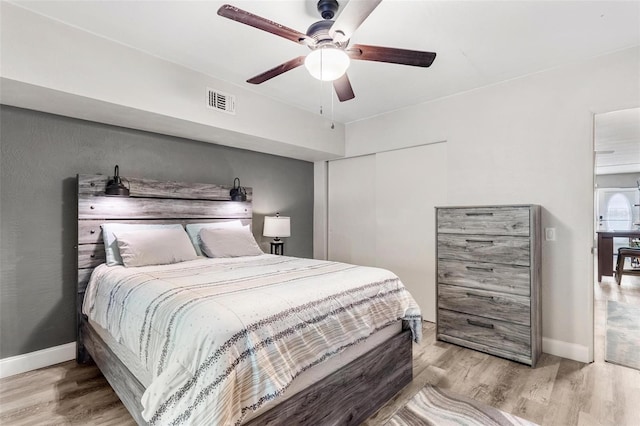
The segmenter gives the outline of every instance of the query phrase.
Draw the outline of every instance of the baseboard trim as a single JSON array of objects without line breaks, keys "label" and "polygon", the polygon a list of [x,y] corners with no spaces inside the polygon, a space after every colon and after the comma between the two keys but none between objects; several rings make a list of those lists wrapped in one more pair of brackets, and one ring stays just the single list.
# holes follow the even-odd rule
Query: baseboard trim
[{"label": "baseboard trim", "polygon": [[[40,368],[47,367],[59,363],[74,359],[76,355],[76,342],[71,342],[66,344],[12,357],[6,358],[0,360],[0,379]],[[553,355],[585,363],[590,363],[588,347],[584,346],[548,338],[542,338],[543,352]]]},{"label": "baseboard trim", "polygon": [[74,359],[76,356],[76,342],[72,342],[65,344],[29,353],[6,358],[0,360],[0,379],[33,370],[49,366]]},{"label": "baseboard trim", "polygon": [[574,360],[579,362],[588,363],[592,361],[589,355],[589,348],[578,344],[561,341],[543,337],[542,342],[542,351],[549,354]]}]

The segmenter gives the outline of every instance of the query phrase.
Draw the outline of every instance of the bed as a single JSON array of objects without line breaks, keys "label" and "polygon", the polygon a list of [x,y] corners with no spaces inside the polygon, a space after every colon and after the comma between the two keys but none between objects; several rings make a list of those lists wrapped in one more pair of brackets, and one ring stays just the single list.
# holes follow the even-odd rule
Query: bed
[{"label": "bed", "polygon": [[[239,220],[247,226],[252,220],[252,188],[247,188],[247,202],[229,201],[229,187],[222,185],[164,182],[142,179],[130,179],[131,197],[110,197],[103,195],[108,177],[100,175],[78,175],[78,362],[95,362],[138,424],[358,424],[372,414],[412,379],[412,339],[418,338],[420,319],[416,309],[397,314],[411,304],[401,283],[387,271],[329,262],[263,254],[249,258],[217,259],[200,258],[176,264],[137,268],[106,267],[101,223],[156,224],[189,224]],[[234,340],[238,332],[216,333],[214,340],[196,344],[185,332],[162,328],[157,337],[150,337],[151,325],[145,326],[144,312],[149,312],[159,295],[185,288],[192,292],[194,288],[202,289],[218,279],[225,284],[210,291],[217,293],[234,282],[234,291],[223,294],[231,307],[241,306],[243,300],[278,300],[274,304],[264,305],[267,313],[252,323],[254,313],[232,312],[226,315],[252,332]],[[313,327],[325,321],[327,315],[318,315],[317,307],[322,303],[332,307],[332,315],[343,315],[340,323],[313,335],[322,337],[322,346],[313,351],[303,350],[285,362],[276,357],[263,365],[264,358],[251,358],[257,349],[272,345],[288,355],[297,351],[290,331]],[[226,375],[213,374],[194,391],[191,387],[218,346],[233,354]],[[254,389],[235,399],[233,384],[216,390],[212,378],[230,376],[237,382],[254,383]],[[95,302],[102,297],[113,301],[113,306],[124,307],[133,293],[141,295],[149,292],[150,305],[137,298],[114,316]],[[187,376],[171,372],[170,354],[176,354],[179,363],[188,363],[183,353],[202,353],[187,370]],[[204,308],[191,311],[190,327],[206,324],[223,309]],[[147,327],[145,347],[132,345],[127,333],[137,338],[140,327]],[[232,409],[221,409],[219,414],[207,414],[224,399],[233,399]],[[294,322],[287,326],[265,320],[283,316],[284,311]],[[394,312],[381,311],[372,301],[376,298],[384,299]],[[286,289],[282,281],[296,281],[297,290]],[[227,343],[243,340],[241,349]],[[366,327],[360,332],[357,322],[366,322]],[[105,319],[110,316],[119,319],[110,323]],[[113,294],[128,295],[122,299],[114,298]],[[197,335],[206,334],[206,329],[198,329]],[[199,299],[209,298],[198,290]],[[170,314],[165,324],[174,324]],[[174,341],[165,337],[171,330]],[[141,318],[141,325],[134,325],[136,318]],[[259,378],[244,374],[250,370]],[[296,297],[312,297],[309,302]],[[362,302],[353,297],[363,294]],[[273,371],[263,370],[268,363]],[[237,294],[240,281],[242,297]],[[273,335],[281,336],[276,343]]]}]

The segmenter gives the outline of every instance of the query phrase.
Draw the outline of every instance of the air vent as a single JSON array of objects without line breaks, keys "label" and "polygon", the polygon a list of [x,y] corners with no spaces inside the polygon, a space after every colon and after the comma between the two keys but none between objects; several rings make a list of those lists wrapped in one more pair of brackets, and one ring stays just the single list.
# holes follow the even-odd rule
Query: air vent
[{"label": "air vent", "polygon": [[221,111],[232,114],[235,114],[235,96],[230,95],[213,89],[208,89],[208,107],[216,110]]}]

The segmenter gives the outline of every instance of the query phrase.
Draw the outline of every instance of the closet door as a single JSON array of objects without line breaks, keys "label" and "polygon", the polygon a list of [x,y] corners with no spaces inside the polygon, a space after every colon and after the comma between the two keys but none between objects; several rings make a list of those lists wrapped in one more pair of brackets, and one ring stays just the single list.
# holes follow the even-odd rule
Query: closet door
[{"label": "closet door", "polygon": [[376,162],[374,154],[366,156],[337,160],[329,162],[328,171],[328,259],[336,261],[368,266],[376,266],[376,235],[375,168]]},{"label": "closet door", "polygon": [[328,175],[328,259],[362,265],[383,267],[396,273],[415,298],[421,308],[425,320],[435,321],[436,304],[435,225],[435,207],[446,205],[446,143],[438,143],[329,162]]},{"label": "closet door", "polygon": [[377,266],[388,269],[397,274],[419,304],[425,320],[434,322],[436,310],[436,276],[435,207],[445,205],[447,201],[446,172],[446,143],[438,143],[376,154],[376,208],[376,251]]}]

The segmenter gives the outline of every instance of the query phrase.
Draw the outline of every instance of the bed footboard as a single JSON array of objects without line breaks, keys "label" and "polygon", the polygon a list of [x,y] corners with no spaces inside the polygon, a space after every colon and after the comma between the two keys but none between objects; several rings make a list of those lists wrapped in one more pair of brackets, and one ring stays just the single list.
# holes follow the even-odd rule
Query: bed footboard
[{"label": "bed footboard", "polygon": [[401,334],[395,336],[308,388],[247,423],[247,426],[270,425],[359,425],[376,411],[412,380],[412,340],[410,331],[404,329]]},{"label": "bed footboard", "polygon": [[[322,424],[357,425],[361,423],[374,413],[412,380],[412,340],[411,331],[405,328],[401,333],[390,338],[345,366],[254,419],[246,423],[247,426],[293,424],[300,425],[318,425]],[[142,416],[141,398],[145,388],[111,350],[87,322],[86,318],[82,318],[80,329],[80,341],[132,416],[139,425],[147,425]]]}]

